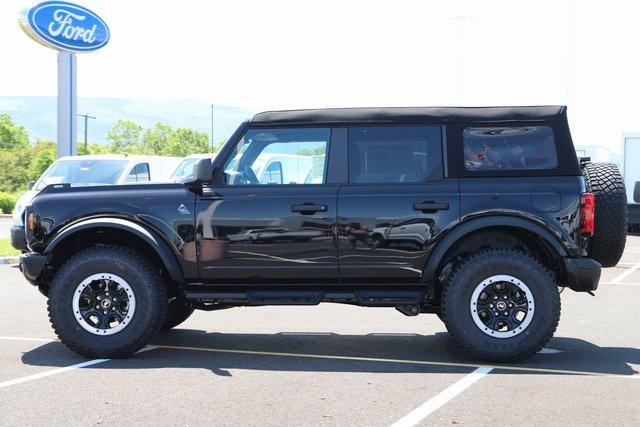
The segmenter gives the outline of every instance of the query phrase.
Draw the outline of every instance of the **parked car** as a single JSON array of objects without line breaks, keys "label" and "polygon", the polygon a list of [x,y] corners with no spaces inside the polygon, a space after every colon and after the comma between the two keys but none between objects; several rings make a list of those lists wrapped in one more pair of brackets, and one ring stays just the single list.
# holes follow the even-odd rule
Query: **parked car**
[{"label": "parked car", "polygon": [[[624,184],[616,167],[577,160],[564,106],[533,107],[332,109],[259,113],[240,126],[214,160],[200,159],[192,179],[184,183],[74,188],[67,184],[47,185],[26,209],[26,237],[31,251],[21,257],[21,268],[27,280],[48,298],[49,318],[59,339],[73,350],[90,358],[127,357],[144,346],[155,333],[176,327],[196,310],[218,310],[241,306],[310,305],[328,302],[374,307],[394,307],[404,315],[438,314],[456,345],[478,358],[490,361],[518,361],[537,353],[553,336],[560,318],[560,288],[591,293],[597,289],[602,266],[616,265],[624,249],[627,216]],[[292,154],[312,158],[313,179],[289,179],[283,167],[280,179],[260,180],[266,153],[271,159]],[[310,163],[297,158],[296,165]]]},{"label": "parked car", "polygon": [[201,159],[207,159],[212,160],[215,156],[215,154],[209,153],[203,153],[201,154],[192,154],[185,157],[180,162],[175,169],[171,175],[170,180],[172,182],[183,182],[187,181],[195,176],[196,167],[198,163]]},{"label": "parked car", "polygon": [[13,212],[13,221],[11,229],[11,242],[13,247],[22,251],[27,250],[24,232],[23,214],[25,208],[37,194],[49,184],[69,183],[73,186],[119,185],[134,183],[157,182],[167,182],[171,172],[180,159],[176,157],[152,156],[96,155],[87,155],[85,156],[69,156],[58,159],[47,169],[37,181],[29,183],[27,191],[18,200]]}]

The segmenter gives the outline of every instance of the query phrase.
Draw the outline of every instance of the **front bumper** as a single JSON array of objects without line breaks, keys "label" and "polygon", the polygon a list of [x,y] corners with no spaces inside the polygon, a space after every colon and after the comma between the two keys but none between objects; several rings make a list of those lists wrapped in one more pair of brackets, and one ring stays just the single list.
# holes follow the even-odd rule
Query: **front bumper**
[{"label": "front bumper", "polygon": [[28,250],[26,241],[25,234],[24,226],[20,225],[13,225],[10,229],[11,241],[11,245],[16,249],[24,252]]},{"label": "front bumper", "polygon": [[583,257],[579,258],[564,258],[567,275],[567,287],[577,292],[589,292],[594,291],[597,289],[601,273],[601,265],[596,261],[590,258]]}]

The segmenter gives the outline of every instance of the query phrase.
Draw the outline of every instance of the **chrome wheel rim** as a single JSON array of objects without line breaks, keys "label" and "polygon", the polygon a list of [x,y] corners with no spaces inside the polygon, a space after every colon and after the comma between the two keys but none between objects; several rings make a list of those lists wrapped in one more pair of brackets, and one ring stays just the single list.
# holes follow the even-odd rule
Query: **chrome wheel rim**
[{"label": "chrome wheel rim", "polygon": [[82,328],[95,335],[106,336],[115,334],[121,331],[129,325],[134,315],[136,304],[135,295],[129,284],[122,277],[109,273],[98,273],[90,276],[83,280],[76,288],[72,302],[72,307],[75,318]]},{"label": "chrome wheel rim", "polygon": [[535,303],[532,293],[525,283],[512,275],[495,275],[487,278],[477,285],[471,297],[470,308],[472,318],[477,327],[485,334],[497,338],[510,338],[516,336],[525,331],[532,320],[535,312]]}]

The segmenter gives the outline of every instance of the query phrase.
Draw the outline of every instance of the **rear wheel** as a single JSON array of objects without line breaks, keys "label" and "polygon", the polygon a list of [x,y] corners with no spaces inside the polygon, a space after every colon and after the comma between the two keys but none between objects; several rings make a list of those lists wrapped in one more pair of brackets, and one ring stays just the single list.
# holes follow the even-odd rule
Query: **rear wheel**
[{"label": "rear wheel", "polygon": [[449,277],[442,294],[442,318],[454,342],[465,351],[484,360],[494,362],[512,362],[522,360],[538,352],[552,337],[558,324],[560,315],[560,300],[557,288],[549,271],[536,260],[519,251],[498,249],[479,252],[458,264]]},{"label": "rear wheel", "polygon": [[628,217],[626,193],[623,178],[616,165],[609,163],[586,163],[582,170],[585,180],[587,191],[594,193],[595,205],[595,235],[591,238],[588,256],[597,261],[604,267],[613,267],[618,263],[624,251],[626,240]]},{"label": "rear wheel", "polygon": [[62,342],[77,353],[93,358],[117,358],[129,356],[144,346],[150,337],[158,332],[164,321],[166,310],[166,288],[155,268],[136,251],[126,248],[113,246],[91,248],[79,253],[68,260],[61,266],[50,285],[48,305],[49,317],[55,332]]}]

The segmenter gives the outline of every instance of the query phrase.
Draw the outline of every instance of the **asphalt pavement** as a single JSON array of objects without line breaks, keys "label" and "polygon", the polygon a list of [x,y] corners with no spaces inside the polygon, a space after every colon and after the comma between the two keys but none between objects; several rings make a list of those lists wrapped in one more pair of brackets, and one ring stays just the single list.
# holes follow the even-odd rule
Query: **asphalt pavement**
[{"label": "asphalt pavement", "polygon": [[146,350],[126,360],[89,360],[76,355],[55,339],[47,318],[45,298],[26,282],[15,267],[0,265],[1,306],[0,321],[0,425],[35,424],[125,424],[200,425],[204,424],[279,425],[422,425],[463,423],[475,425],[594,424],[639,425],[640,419],[640,237],[631,237],[620,266],[604,270],[596,297],[565,290],[562,294],[562,315],[559,328],[546,349],[523,364],[487,365],[463,354],[450,343],[445,328],[434,314],[407,318],[393,309],[365,308],[328,304],[312,307],[237,308],[215,312],[198,312],[175,330],[157,336]]}]

